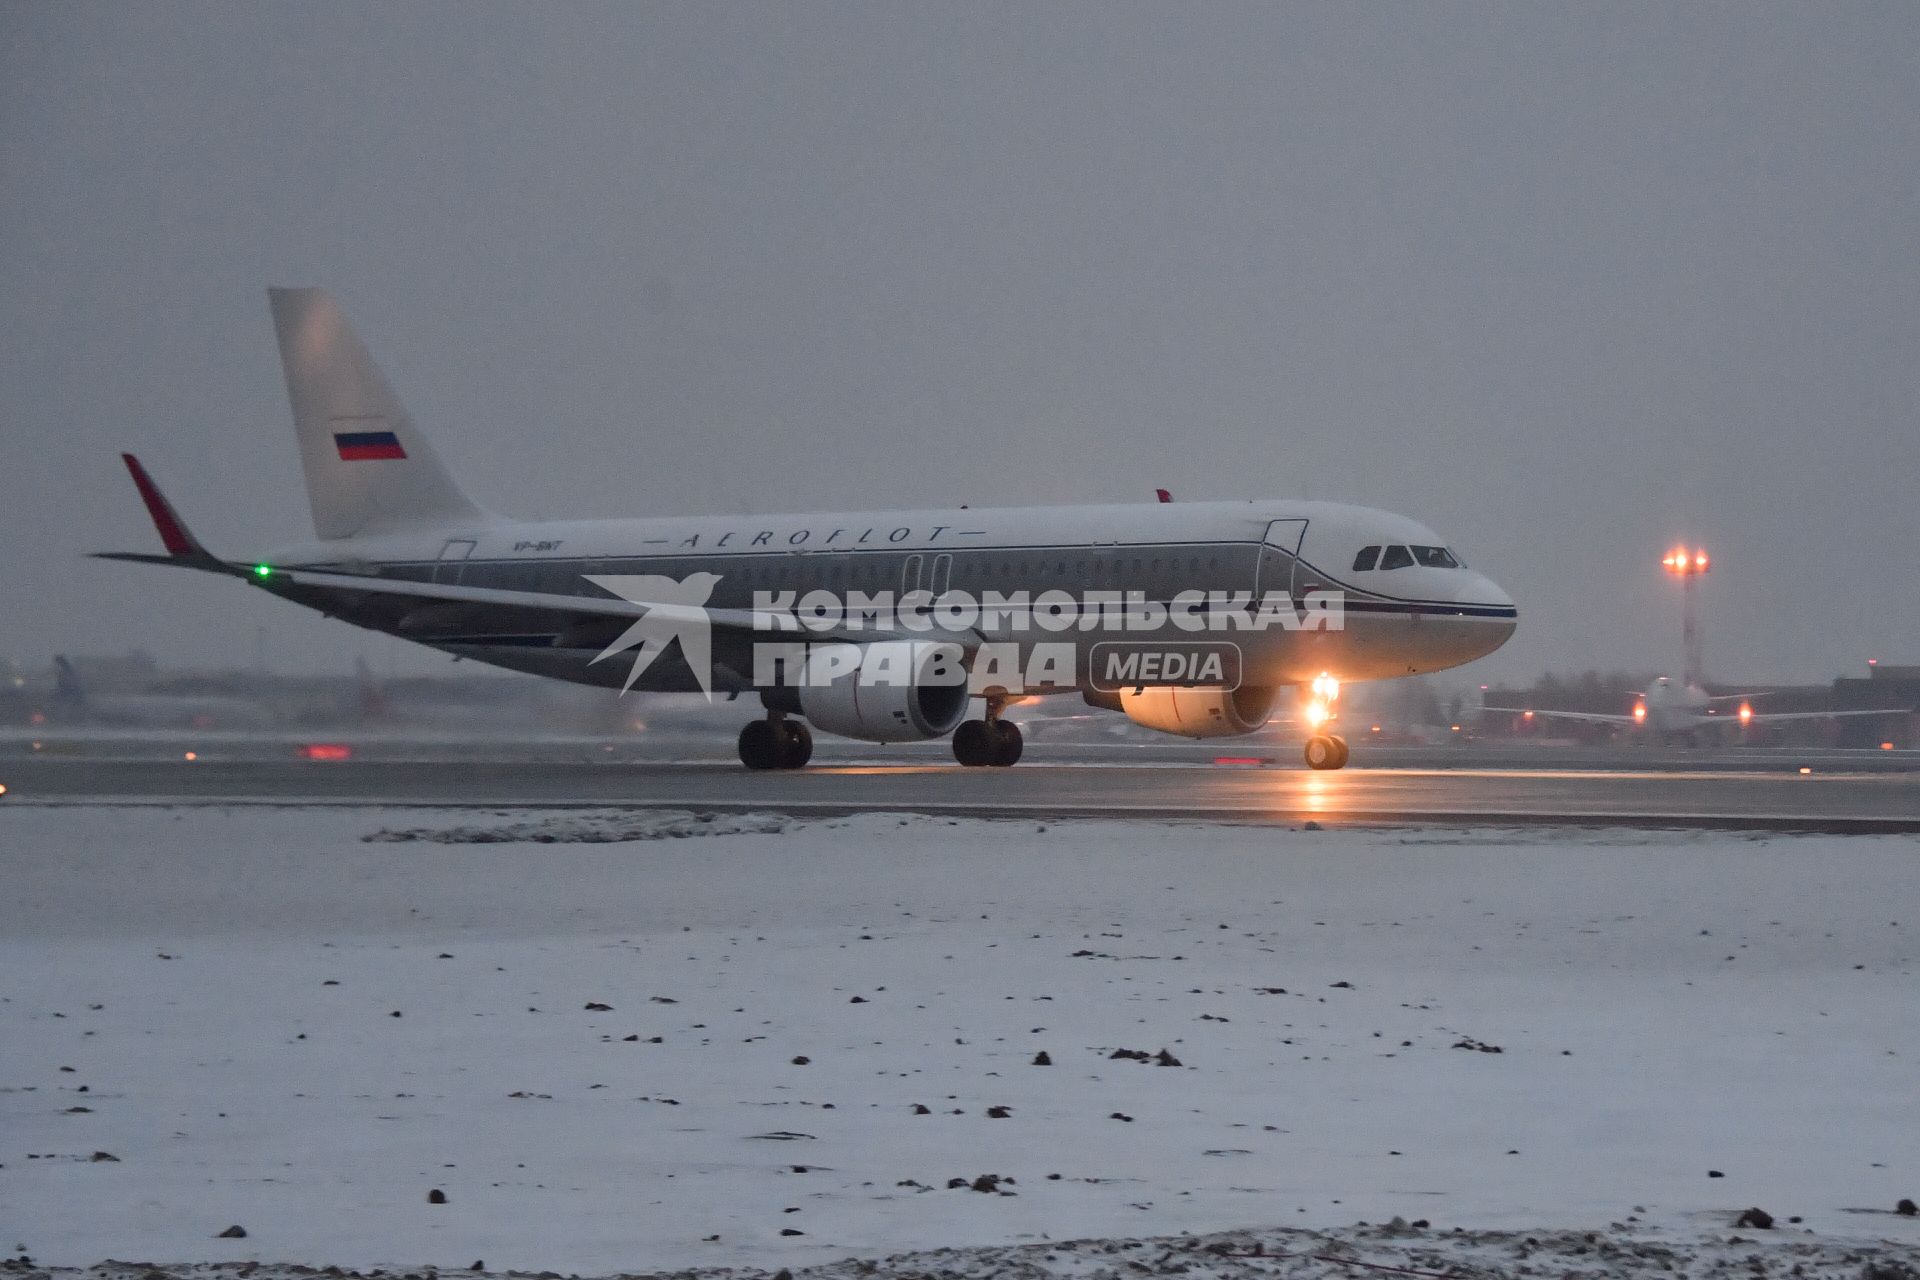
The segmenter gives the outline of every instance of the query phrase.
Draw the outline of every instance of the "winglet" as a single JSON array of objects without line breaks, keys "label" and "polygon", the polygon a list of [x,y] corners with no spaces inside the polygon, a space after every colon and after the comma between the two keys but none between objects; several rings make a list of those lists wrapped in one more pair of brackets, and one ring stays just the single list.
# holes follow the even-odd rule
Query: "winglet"
[{"label": "winglet", "polygon": [[1172,502],[1172,497],[1170,491],[1164,488],[1156,488],[1155,493],[1159,504],[1167,504]]},{"label": "winglet", "polygon": [[136,456],[123,452],[122,458],[135,484],[168,554],[174,557],[210,557],[151,479]]},{"label": "winglet", "polygon": [[156,563],[243,576],[245,568],[226,563],[209,552],[192,533],[134,455],[122,454],[123,460],[135,484],[165,548],[166,555],[125,552],[93,553],[93,557],[139,563]]}]

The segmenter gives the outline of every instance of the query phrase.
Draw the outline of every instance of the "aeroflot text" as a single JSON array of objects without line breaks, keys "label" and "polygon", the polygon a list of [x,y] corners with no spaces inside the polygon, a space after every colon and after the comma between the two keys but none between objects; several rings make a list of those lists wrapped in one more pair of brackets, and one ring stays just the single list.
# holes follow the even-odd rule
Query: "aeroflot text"
[{"label": "aeroflot text", "polygon": [[1006,595],[987,590],[979,599],[964,591],[900,593],[851,591],[844,597],[822,589],[800,594],[790,590],[753,594],[753,628],[760,631],[825,633],[864,630],[916,633],[975,631],[985,635],[1040,631],[1054,633],[1081,631],[1148,632],[1170,627],[1180,632],[1263,631],[1275,626],[1287,631],[1344,631],[1344,592],[1332,590],[1307,592],[1297,604],[1286,592],[1266,592],[1256,607],[1251,592],[1183,590],[1166,603],[1147,599],[1142,591],[1089,591],[1079,597],[1062,590],[1048,590],[1033,596],[1021,589]]}]

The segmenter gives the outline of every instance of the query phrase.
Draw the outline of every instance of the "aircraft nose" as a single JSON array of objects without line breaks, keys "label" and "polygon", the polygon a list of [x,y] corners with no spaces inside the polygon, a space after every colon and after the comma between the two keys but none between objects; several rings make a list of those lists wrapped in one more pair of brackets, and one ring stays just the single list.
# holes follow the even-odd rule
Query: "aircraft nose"
[{"label": "aircraft nose", "polygon": [[1482,624],[1483,648],[1480,655],[1490,653],[1504,645],[1517,628],[1517,611],[1511,596],[1494,581],[1482,574],[1471,573],[1454,598],[1463,605],[1477,606],[1476,615]]},{"label": "aircraft nose", "polygon": [[1472,573],[1456,597],[1460,602],[1478,604],[1507,609],[1514,608],[1514,602],[1508,593],[1491,579],[1482,574]]}]

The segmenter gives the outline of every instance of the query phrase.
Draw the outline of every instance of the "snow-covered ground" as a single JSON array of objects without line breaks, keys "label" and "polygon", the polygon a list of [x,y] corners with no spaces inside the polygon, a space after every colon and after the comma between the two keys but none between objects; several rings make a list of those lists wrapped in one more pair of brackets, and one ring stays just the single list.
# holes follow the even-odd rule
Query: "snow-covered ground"
[{"label": "snow-covered ground", "polygon": [[[913,1261],[906,1270],[1119,1269],[1165,1257],[1211,1274],[1303,1274],[1241,1252],[1362,1247],[1416,1269],[1431,1251],[1490,1269],[1570,1256],[1596,1230],[1608,1248],[1680,1248],[1736,1270],[1755,1248],[1785,1262],[1920,1249],[1920,1220],[1889,1212],[1920,1191],[1920,841],[1581,832],[1307,832],[1201,825],[978,823],[886,815],[833,821],[399,812],[0,807],[0,1243],[70,1267],[112,1258],[607,1272],[702,1266],[810,1267],[850,1255],[996,1246]],[[1006,1250],[1006,1245],[1263,1228],[1233,1240]],[[1398,1217],[1433,1227],[1408,1238],[1350,1229]],[[1773,1231],[1731,1229],[1748,1205],[1775,1215]]]}]

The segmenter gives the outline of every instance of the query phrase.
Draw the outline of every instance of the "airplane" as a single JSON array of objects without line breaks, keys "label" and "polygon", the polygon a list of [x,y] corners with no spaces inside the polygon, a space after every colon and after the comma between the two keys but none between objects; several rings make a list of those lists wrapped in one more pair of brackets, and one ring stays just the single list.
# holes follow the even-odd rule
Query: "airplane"
[{"label": "airplane", "polygon": [[133,454],[122,455],[165,552],[100,552],[97,557],[218,573],[329,616],[469,659],[564,680],[626,690],[757,696],[762,714],[740,730],[739,757],[749,769],[801,768],[811,756],[813,730],[877,744],[948,737],[962,766],[1008,766],[1022,754],[1019,726],[1000,712],[1025,695],[1073,694],[1155,730],[1196,739],[1247,734],[1266,725],[1280,685],[1312,691],[1305,762],[1318,770],[1344,767],[1349,750],[1335,729],[1339,683],[1429,672],[1469,662],[1501,647],[1518,624],[1514,602],[1489,578],[1468,568],[1423,524],[1389,512],[1320,501],[1205,502],[523,522],[484,510],[456,482],[326,290],[271,287],[268,292],[316,536],[243,561],[217,557],[197,539]]},{"label": "airplane", "polygon": [[[1795,712],[1754,712],[1750,700],[1760,694],[1713,695],[1696,682],[1660,676],[1639,696],[1630,713],[1621,714],[1513,708],[1526,719],[1550,718],[1648,729],[1664,739],[1694,740],[1704,733],[1717,731],[1729,725],[1744,727],[1790,721],[1904,714],[1906,709],[1860,709]],[[1738,703],[1731,713],[1722,713],[1721,705]]]},{"label": "airplane", "polygon": [[54,684],[50,694],[31,712],[30,723],[37,725],[156,729],[255,729],[270,726],[276,721],[270,708],[245,696],[223,693],[139,692],[98,694],[86,686],[73,663],[62,654],[53,659]]}]

